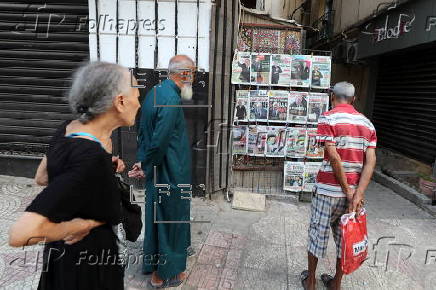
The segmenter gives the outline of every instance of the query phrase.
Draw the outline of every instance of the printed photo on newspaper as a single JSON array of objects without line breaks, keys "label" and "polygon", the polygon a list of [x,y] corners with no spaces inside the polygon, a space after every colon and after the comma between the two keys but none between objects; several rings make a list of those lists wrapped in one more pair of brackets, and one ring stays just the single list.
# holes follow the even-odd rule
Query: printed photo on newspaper
[{"label": "printed photo on newspaper", "polygon": [[250,95],[250,91],[248,90],[237,90],[236,93],[236,103],[234,112],[234,122],[243,121],[248,121],[249,115],[249,106],[250,98],[249,100]]},{"label": "printed photo on newspaper", "polygon": [[302,191],[303,183],[304,166],[304,162],[299,162],[285,161],[284,164],[284,179],[283,189],[287,191],[295,192],[299,192]]},{"label": "printed photo on newspaper", "polygon": [[285,123],[287,121],[288,107],[288,102],[289,96],[288,91],[280,90],[272,90],[268,92],[269,98],[269,109],[268,120],[271,121],[277,122],[281,122]]},{"label": "printed photo on newspaper", "polygon": [[290,92],[289,93],[289,103],[288,118],[288,122],[293,123],[302,124],[306,124],[307,120],[308,95],[308,92],[292,91]]},{"label": "printed photo on newspaper", "polygon": [[266,156],[269,157],[284,157],[286,141],[286,129],[285,127],[273,126],[268,126],[267,129],[266,152]]},{"label": "printed photo on newspaper", "polygon": [[317,124],[318,122],[319,116],[328,110],[329,100],[329,95],[324,93],[310,93],[308,97],[308,114],[307,123],[310,124]]},{"label": "printed photo on newspaper", "polygon": [[331,56],[313,56],[312,59],[311,82],[311,87],[319,89],[326,89],[330,88],[331,72]]},{"label": "printed photo on newspaper", "polygon": [[290,86],[293,87],[309,87],[310,85],[310,80],[311,60],[311,56],[309,55],[294,55],[292,56],[291,65],[291,79]]},{"label": "printed photo on newspaper", "polygon": [[316,183],[316,180],[318,172],[322,164],[322,162],[306,162],[304,168],[304,172],[303,191],[306,192],[312,192]]},{"label": "printed photo on newspaper", "polygon": [[291,70],[291,56],[289,55],[277,54],[273,54],[271,57],[271,85],[280,86],[284,86],[289,87],[291,82],[290,78]]},{"label": "printed photo on newspaper", "polygon": [[247,153],[247,126],[242,125],[240,126],[233,126],[232,131],[232,136],[233,144],[232,151],[234,155],[240,154],[241,155],[246,155]]},{"label": "printed photo on newspaper", "polygon": [[232,84],[250,84],[250,80],[251,58],[251,53],[249,52],[239,52],[235,53],[234,58],[232,62],[232,76],[231,80]]},{"label": "printed photo on newspaper", "polygon": [[258,126],[254,125],[250,125],[248,129],[248,138],[247,149],[248,155],[253,156],[264,156],[265,154],[266,140],[267,134],[267,130],[266,126],[260,125]]},{"label": "printed photo on newspaper", "polygon": [[319,145],[320,144],[317,139],[317,128],[307,128],[307,141],[306,158],[311,159],[323,159],[324,155],[324,147]]},{"label": "printed photo on newspaper", "polygon": [[251,90],[250,93],[250,114],[249,119],[252,121],[267,121],[268,119],[268,107],[269,101],[268,94],[267,90]]},{"label": "printed photo on newspaper", "polygon": [[251,84],[256,85],[269,85],[270,83],[270,68],[271,56],[270,54],[258,53],[253,53],[251,56]]},{"label": "printed photo on newspaper", "polygon": [[287,128],[286,143],[286,157],[295,158],[303,158],[305,157],[306,145],[306,128],[298,127],[290,127],[292,128]]}]

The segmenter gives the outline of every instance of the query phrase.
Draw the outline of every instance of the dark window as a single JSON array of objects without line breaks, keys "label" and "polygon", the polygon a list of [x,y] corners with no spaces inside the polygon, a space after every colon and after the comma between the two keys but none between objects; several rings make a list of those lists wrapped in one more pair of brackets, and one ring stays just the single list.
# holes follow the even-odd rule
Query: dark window
[{"label": "dark window", "polygon": [[241,0],[241,3],[244,7],[249,8],[255,9],[256,7],[256,0]]}]

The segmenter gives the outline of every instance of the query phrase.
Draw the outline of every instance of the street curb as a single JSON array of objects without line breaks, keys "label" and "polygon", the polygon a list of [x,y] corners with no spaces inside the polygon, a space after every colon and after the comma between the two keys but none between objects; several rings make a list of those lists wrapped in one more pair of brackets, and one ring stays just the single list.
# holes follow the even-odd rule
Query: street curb
[{"label": "street curb", "polygon": [[415,204],[430,214],[434,217],[436,217],[436,206],[432,206],[430,198],[410,187],[387,175],[383,173],[379,170],[374,170],[373,180],[376,182],[392,190],[399,195]]}]

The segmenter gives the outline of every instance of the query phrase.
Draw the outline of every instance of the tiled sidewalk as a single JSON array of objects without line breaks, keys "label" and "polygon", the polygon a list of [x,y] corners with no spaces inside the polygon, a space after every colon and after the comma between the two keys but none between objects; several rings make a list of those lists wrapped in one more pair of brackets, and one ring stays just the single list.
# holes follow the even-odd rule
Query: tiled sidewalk
[{"label": "tiled sidewalk", "polygon": [[[198,254],[188,259],[188,279],[183,285],[175,289],[302,289],[298,277],[300,272],[306,268],[306,249],[307,229],[310,207],[309,203],[302,203],[267,200],[267,212],[251,212],[232,210],[229,203],[222,200],[213,200],[193,199],[192,212],[195,220],[210,220],[210,223],[198,223],[192,225],[192,244]],[[367,193],[368,226],[370,245],[370,257],[360,269],[344,279],[343,289],[433,289],[436,282],[436,220],[415,206],[379,184],[373,183]],[[26,248],[27,262],[23,264],[25,250],[9,248],[7,242],[7,232],[10,226],[34,196],[41,188],[32,185],[32,180],[28,179],[0,176],[0,216],[2,220],[0,228],[0,289],[36,289],[39,277],[40,264],[38,262],[41,252],[38,247]],[[147,282],[150,277],[141,274],[141,261],[131,261],[126,272],[126,289],[148,289]],[[320,261],[318,276],[324,272],[333,273],[335,260],[333,240],[331,238],[327,258]],[[128,243],[130,254],[140,256],[142,249],[142,240],[135,243]],[[323,289],[322,283],[318,280],[318,289]]]}]

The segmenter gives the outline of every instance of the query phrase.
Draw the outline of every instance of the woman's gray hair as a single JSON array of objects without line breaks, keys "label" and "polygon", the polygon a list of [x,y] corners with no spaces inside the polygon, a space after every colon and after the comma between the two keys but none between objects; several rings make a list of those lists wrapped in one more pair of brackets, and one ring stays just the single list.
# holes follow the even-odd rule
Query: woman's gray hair
[{"label": "woman's gray hair", "polygon": [[117,64],[96,61],[89,63],[81,67],[74,73],[71,87],[68,93],[69,106],[74,114],[79,114],[78,119],[81,123],[86,123],[94,118],[98,115],[108,111],[112,106],[114,97],[121,94],[128,92],[130,85],[128,78],[128,70],[124,67]]}]

